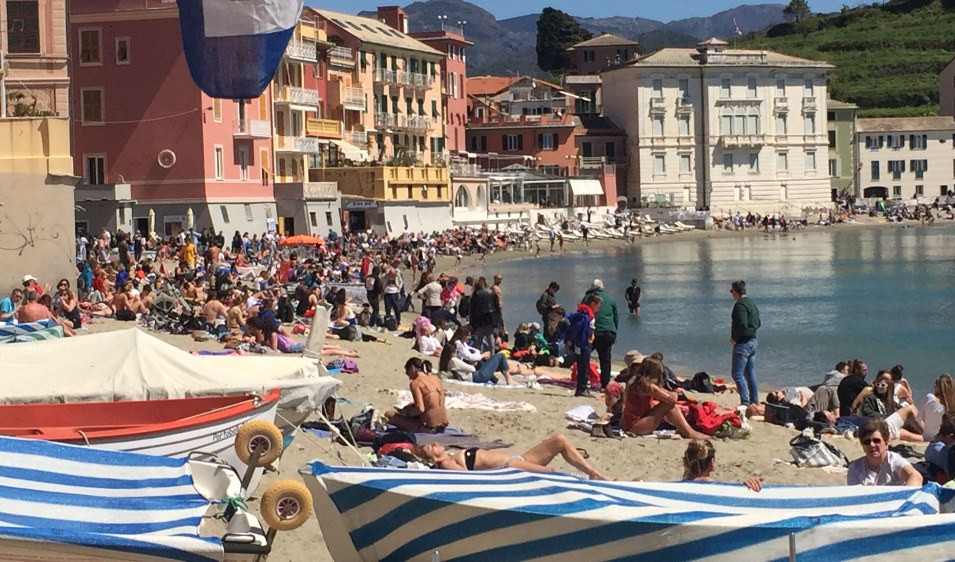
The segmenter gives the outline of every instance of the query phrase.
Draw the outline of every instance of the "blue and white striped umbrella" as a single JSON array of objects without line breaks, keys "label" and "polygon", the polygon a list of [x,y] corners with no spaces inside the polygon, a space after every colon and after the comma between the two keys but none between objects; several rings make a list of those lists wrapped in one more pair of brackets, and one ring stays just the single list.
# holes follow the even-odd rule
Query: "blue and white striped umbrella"
[{"label": "blue and white striped umbrella", "polygon": [[186,458],[166,458],[66,445],[43,441],[0,437],[0,559],[42,559],[45,552],[56,553],[57,559],[83,555],[90,559],[164,559],[198,561],[219,560],[224,556],[220,539],[199,537],[199,523],[211,503],[196,491]]},{"label": "blue and white striped umbrella", "polygon": [[955,515],[940,514],[940,505],[950,503],[953,491],[930,484],[921,489],[903,488],[771,486],[756,494],[738,484],[700,483],[600,482],[584,481],[562,474],[530,473],[512,469],[470,472],[334,467],[315,461],[301,471],[316,501],[316,511],[329,550],[336,559],[388,560],[528,560],[539,559],[572,561],[621,559],[674,560],[730,557],[742,560],[787,559],[793,552],[800,561],[860,559],[890,552],[923,560],[950,559],[955,551]]}]

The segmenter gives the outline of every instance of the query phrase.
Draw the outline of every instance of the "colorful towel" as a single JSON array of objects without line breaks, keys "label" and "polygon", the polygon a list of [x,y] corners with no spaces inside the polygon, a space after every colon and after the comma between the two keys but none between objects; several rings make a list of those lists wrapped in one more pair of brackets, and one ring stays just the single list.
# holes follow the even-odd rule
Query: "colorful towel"
[{"label": "colorful towel", "polygon": [[[448,392],[444,401],[446,409],[472,409],[503,412],[519,411],[524,412],[537,412],[536,407],[526,402],[512,401],[501,401],[490,399],[481,394],[472,394],[461,392]],[[389,391],[397,396],[396,407],[400,408],[412,402],[412,398],[410,390]]]}]

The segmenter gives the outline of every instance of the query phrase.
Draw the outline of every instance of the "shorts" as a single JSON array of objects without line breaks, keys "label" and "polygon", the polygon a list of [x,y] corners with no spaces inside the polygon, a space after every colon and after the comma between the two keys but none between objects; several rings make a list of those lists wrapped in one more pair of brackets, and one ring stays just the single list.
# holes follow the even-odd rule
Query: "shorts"
[{"label": "shorts", "polygon": [[893,413],[884,419],[889,429],[890,435],[890,440],[894,440],[899,439],[901,431],[904,421],[898,413]]}]

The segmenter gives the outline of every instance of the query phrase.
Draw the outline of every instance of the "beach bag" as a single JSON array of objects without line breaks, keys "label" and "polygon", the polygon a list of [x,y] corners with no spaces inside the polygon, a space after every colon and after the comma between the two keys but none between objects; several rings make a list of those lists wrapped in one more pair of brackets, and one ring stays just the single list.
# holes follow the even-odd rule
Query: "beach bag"
[{"label": "beach bag", "polygon": [[849,462],[845,454],[834,445],[804,434],[799,434],[790,441],[790,453],[798,467],[846,467]]},{"label": "beach bag", "polygon": [[359,368],[357,363],[350,359],[344,359],[342,367],[342,373],[354,374],[359,372]]},{"label": "beach bag", "polygon": [[801,431],[810,425],[811,421],[811,416],[806,408],[793,404],[771,404],[767,403],[765,408],[764,421],[782,426],[786,426],[791,423],[796,429]]},{"label": "beach bag", "polygon": [[394,315],[387,315],[384,319],[384,326],[386,330],[391,331],[396,331],[398,327],[397,321]]}]

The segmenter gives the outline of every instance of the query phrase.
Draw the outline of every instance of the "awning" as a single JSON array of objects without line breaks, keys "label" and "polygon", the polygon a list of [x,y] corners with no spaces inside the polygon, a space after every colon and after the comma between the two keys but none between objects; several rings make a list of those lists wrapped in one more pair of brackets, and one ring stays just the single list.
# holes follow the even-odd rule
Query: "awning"
[{"label": "awning", "polygon": [[579,99],[589,102],[591,101],[589,98],[571,93],[571,92],[561,90],[559,93],[572,98]]},{"label": "awning", "polygon": [[339,148],[343,152],[345,159],[357,162],[371,161],[371,157],[367,151],[356,146],[346,141],[332,139],[331,142]]},{"label": "awning", "polygon": [[592,195],[599,196],[604,194],[603,188],[599,180],[593,179],[570,179],[569,184],[574,196],[587,196]]}]

